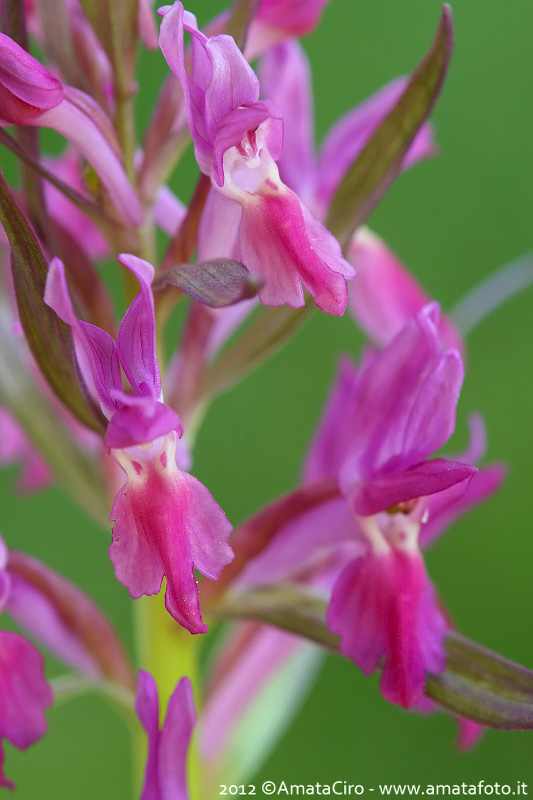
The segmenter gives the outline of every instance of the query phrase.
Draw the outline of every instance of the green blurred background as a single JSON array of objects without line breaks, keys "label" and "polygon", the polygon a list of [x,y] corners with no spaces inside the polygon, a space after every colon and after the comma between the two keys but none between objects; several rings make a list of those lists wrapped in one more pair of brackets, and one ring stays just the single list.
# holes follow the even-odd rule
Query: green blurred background
[{"label": "green blurred background", "polygon": [[[446,310],[490,272],[531,248],[531,190],[533,183],[531,148],[532,9],[530,0],[455,3],[456,44],[448,79],[433,115],[441,154],[400,177],[369,221]],[[531,358],[531,291],[527,291],[488,318],[469,336],[467,374],[459,408],[460,422],[452,450],[466,444],[464,417],[474,409],[484,413],[489,437],[488,461],[507,461],[511,471],[499,495],[455,525],[427,556],[428,568],[460,631],[517,662],[533,667],[531,571],[533,556],[528,510],[531,488],[531,452],[533,448]],[[473,752],[457,753],[455,724],[443,713],[425,717],[389,706],[378,693],[378,679],[364,679],[349,661],[329,656],[314,691],[256,779],[305,783],[341,780],[376,788],[378,782],[459,783],[531,781],[533,735],[488,731]],[[339,352],[358,353],[361,339],[349,317],[339,320],[317,313],[285,350],[214,404],[199,437],[195,457],[195,474],[207,485],[235,524],[270,500],[297,485],[300,464],[333,377]],[[439,19],[440,5],[436,0],[331,0],[319,29],[304,41],[313,65],[318,139],[338,117],[396,75],[410,72],[427,50]],[[7,773],[16,783],[18,800],[87,800],[132,798],[129,734],[122,721],[100,697],[89,696],[54,708],[48,714],[50,729],[45,739],[23,754],[6,745]],[[97,600],[119,627],[129,648],[133,650],[130,600],[127,591],[115,582],[107,554],[107,538],[57,489],[24,499],[14,493],[14,469],[0,473],[1,530],[8,544],[36,555],[80,584]],[[161,55],[145,54],[140,63],[141,117],[146,115],[165,69]],[[202,23],[222,8],[222,3],[205,1],[190,6]],[[175,183],[174,187],[185,199],[191,188]],[[59,674],[59,667],[50,660],[48,674]]]}]

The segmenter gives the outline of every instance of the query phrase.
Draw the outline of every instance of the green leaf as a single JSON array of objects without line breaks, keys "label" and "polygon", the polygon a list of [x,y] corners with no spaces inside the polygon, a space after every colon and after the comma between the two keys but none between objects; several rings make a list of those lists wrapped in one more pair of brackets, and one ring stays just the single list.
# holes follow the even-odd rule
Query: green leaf
[{"label": "green leaf", "polygon": [[189,263],[177,265],[156,278],[153,284],[153,289],[158,290],[170,285],[180,289],[195,300],[210,307],[215,308],[225,307],[255,296],[261,287],[263,282],[251,274],[241,262],[225,258],[217,258],[196,264]]},{"label": "green leaf", "polygon": [[52,389],[74,416],[88,427],[100,433],[105,431],[105,420],[85,389],[77,364],[70,328],[44,302],[43,298],[47,272],[47,264],[38,242],[27,220],[16,204],[3,177],[0,172],[0,216],[12,249],[12,272],[20,319],[29,345],[37,363]]},{"label": "green leaf", "polygon": [[[425,694],[451,712],[492,728],[519,730],[533,730],[533,671],[515,663],[449,630],[444,643],[447,656],[446,669],[439,675],[428,674],[426,678]],[[208,610],[217,617],[254,619],[304,637],[331,651],[338,651],[339,638],[329,631],[325,618],[327,601],[304,586],[293,584],[276,584],[231,592],[216,601]]]},{"label": "green leaf", "polygon": [[463,637],[455,632],[450,632],[446,638],[445,647],[447,654],[446,670],[441,674],[428,676],[426,684],[426,694],[453,712],[492,728],[519,730],[533,730],[533,672]]},{"label": "green leaf", "polygon": [[343,247],[347,245],[355,229],[364,223],[400,171],[403,159],[418,131],[430,115],[444,81],[450,59],[453,40],[453,27],[451,11],[448,5],[444,3],[440,22],[432,46],[412,75],[406,88],[394,107],[377,129],[350,168],[339,187],[332,201],[326,225],[338,239]]}]

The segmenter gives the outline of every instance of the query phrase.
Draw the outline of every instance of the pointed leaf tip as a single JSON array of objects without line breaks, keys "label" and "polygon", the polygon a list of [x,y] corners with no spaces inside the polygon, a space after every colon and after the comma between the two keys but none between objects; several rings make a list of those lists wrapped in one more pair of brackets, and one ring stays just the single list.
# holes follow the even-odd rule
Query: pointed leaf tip
[{"label": "pointed leaf tip", "polygon": [[346,246],[357,227],[364,223],[383,196],[401,169],[403,159],[421,126],[426,122],[437,100],[445,78],[450,60],[453,42],[453,24],[450,6],[444,3],[439,24],[431,47],[410,78],[406,88],[392,109],[375,131],[350,167],[333,198],[328,215],[327,226],[339,240],[342,246]]}]

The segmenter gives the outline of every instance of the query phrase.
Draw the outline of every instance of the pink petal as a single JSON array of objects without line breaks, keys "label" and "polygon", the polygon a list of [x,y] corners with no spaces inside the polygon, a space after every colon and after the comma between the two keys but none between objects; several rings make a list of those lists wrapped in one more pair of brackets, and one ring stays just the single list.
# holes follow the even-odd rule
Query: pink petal
[{"label": "pink petal", "polygon": [[154,393],[157,400],[162,401],[160,372],[156,352],[156,338],[154,306],[151,284],[154,274],[154,267],[148,262],[133,255],[121,253],[117,259],[135,275],[140,284],[140,292],[132,302],[122,321],[117,334],[117,347],[121,363],[127,377],[135,391],[140,394]]},{"label": "pink petal", "polygon": [[353,439],[359,432],[359,421],[357,411],[357,400],[360,389],[360,373],[346,356],[340,360],[336,377],[324,410],[305,460],[303,468],[303,480],[306,484],[326,477],[337,475],[350,450]]},{"label": "pink petal", "polygon": [[313,147],[314,136],[310,70],[308,60],[297,40],[289,39],[266,53],[260,64],[260,76],[263,93],[268,97],[281,114],[283,121],[283,151],[278,163],[281,179],[290,188],[306,203],[312,202],[316,178],[316,168]]},{"label": "pink petal", "polygon": [[355,494],[354,507],[357,513],[363,516],[371,515],[392,508],[400,503],[441,492],[463,482],[465,490],[468,482],[477,471],[475,467],[458,462],[453,462],[442,459],[434,459],[414,465],[403,471],[392,471],[388,473],[384,470],[375,476],[367,478],[362,486]]},{"label": "pink petal", "polygon": [[328,314],[343,315],[347,302],[346,277],[353,277],[353,271],[343,259],[339,244],[329,231],[313,218],[290,190],[283,190],[276,193],[252,194],[244,201],[239,236],[242,261],[251,272],[264,278],[265,286],[258,292],[262,304],[274,306],[286,304],[295,308],[304,306],[303,286],[313,295],[316,305]]},{"label": "pink petal", "polygon": [[385,698],[404,707],[414,706],[423,695],[426,670],[438,673],[444,668],[445,656],[442,644],[447,625],[437,606],[434,591],[427,577],[420,555],[396,551],[379,555],[371,553],[349,564],[335,585],[327,614],[328,627],[341,637],[340,650],[355,662],[365,674],[371,674],[385,657],[381,686]]},{"label": "pink petal", "polygon": [[131,681],[131,672],[121,644],[114,629],[98,607],[81,589],[39,561],[23,553],[10,550],[8,568],[11,586],[6,609],[18,624],[62,661],[92,677],[105,677],[127,684]]},{"label": "pink petal", "polygon": [[207,629],[202,620],[198,599],[198,590],[194,573],[194,567],[211,579],[216,579],[225,565],[233,559],[233,553],[227,542],[231,527],[224,514],[205,487],[192,476],[179,470],[175,463],[175,440],[171,434],[164,449],[156,452],[143,462],[141,450],[139,458],[113,451],[122,467],[128,470],[128,480],[117,495],[110,517],[116,521],[110,552],[117,579],[129,589],[132,597],[155,594],[160,590],[163,576],[167,579],[165,602],[170,614],[192,633],[204,633]]},{"label": "pink petal", "polygon": [[293,573],[303,569],[307,569],[329,553],[342,542],[355,541],[364,552],[367,546],[359,531],[348,503],[344,497],[341,496],[322,503],[304,512],[280,527],[279,531],[259,555],[251,559],[237,579],[238,585],[251,585],[277,582],[285,579]]},{"label": "pink petal", "polygon": [[[7,738],[16,748],[25,749],[43,736],[48,728],[43,711],[52,704],[53,699],[52,690],[44,678],[43,659],[34,646],[17,633],[0,630],[0,739]],[[2,773],[3,754],[0,750],[0,785],[9,785]]]},{"label": "pink petal", "polygon": [[[226,35],[207,37],[198,30],[194,16],[185,12],[181,3],[176,1],[163,17],[160,35],[160,47],[171,69],[177,77],[184,92],[188,123],[194,143],[196,158],[201,170],[210,176],[214,161],[213,145],[220,124],[230,111],[257,101],[259,94],[259,83],[253,71],[232,38]],[[184,29],[191,33],[191,54],[190,69],[185,68]]]},{"label": "pink petal", "polygon": [[63,263],[55,257],[49,265],[44,297],[45,303],[53,309],[63,321],[71,327],[74,335],[78,338],[87,358],[96,392],[101,404],[103,413],[110,419],[116,409],[116,404],[111,393],[112,389],[121,390],[122,386],[122,381],[119,361],[114,340],[106,332],[97,327],[79,320],[75,315],[65,277]]},{"label": "pink petal", "polygon": [[193,729],[196,722],[192,688],[189,678],[184,676],[179,682],[170,698],[164,723],[159,742],[159,775],[162,794],[162,800],[188,800],[186,765],[186,761],[189,744]]},{"label": "pink petal", "polygon": [[60,104],[63,99],[63,88],[60,82],[32,56],[5,34],[0,33],[0,118],[11,124],[31,124],[44,110],[53,108]]}]

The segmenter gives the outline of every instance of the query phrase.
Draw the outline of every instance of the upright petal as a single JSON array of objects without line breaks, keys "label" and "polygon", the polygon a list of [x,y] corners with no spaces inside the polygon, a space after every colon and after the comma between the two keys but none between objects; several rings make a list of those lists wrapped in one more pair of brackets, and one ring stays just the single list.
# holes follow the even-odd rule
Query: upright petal
[{"label": "upright petal", "polygon": [[118,260],[134,274],[140,285],[140,292],[131,304],[124,317],[117,333],[117,346],[121,364],[134,390],[140,394],[154,394],[158,401],[162,400],[160,371],[156,351],[156,332],[153,297],[151,287],[155,268],[148,262],[136,256],[122,253],[118,256]]},{"label": "upright petal", "polygon": [[74,311],[65,277],[63,263],[55,257],[49,267],[45,289],[44,300],[72,330],[74,336],[78,338],[87,358],[95,389],[101,405],[103,413],[110,419],[117,407],[112,395],[113,390],[118,391],[122,389],[120,366],[115,343],[109,334],[97,327],[79,320]]},{"label": "upright petal", "polygon": [[263,94],[268,97],[280,112],[284,122],[283,151],[277,163],[282,181],[300,197],[306,204],[311,206],[316,182],[316,166],[314,154],[314,142],[313,111],[309,62],[302,48],[296,40],[289,39],[276,47],[269,49],[260,62],[260,77]]}]

